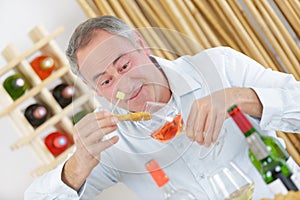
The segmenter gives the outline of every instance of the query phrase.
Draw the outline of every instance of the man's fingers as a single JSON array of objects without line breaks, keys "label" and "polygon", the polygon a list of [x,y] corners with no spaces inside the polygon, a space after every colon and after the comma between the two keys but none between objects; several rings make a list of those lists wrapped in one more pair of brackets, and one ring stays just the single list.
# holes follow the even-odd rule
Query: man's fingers
[{"label": "man's fingers", "polygon": [[110,147],[118,142],[119,138],[118,136],[113,136],[112,138],[105,140],[99,142],[82,148],[85,148],[87,153],[91,156],[97,159],[99,158],[101,152]]},{"label": "man's fingers", "polygon": [[85,145],[91,145],[89,144],[99,143],[105,135],[106,135],[116,130],[117,128],[117,126],[113,126],[115,127],[110,127],[104,128],[94,132],[88,136],[85,140]]},{"label": "man's fingers", "polygon": [[81,137],[87,137],[91,134],[101,129],[112,127],[116,127],[116,125],[118,121],[116,118],[112,117],[108,117],[97,121],[94,120],[84,126],[80,128],[79,128],[76,126],[74,127],[76,131],[80,134]]},{"label": "man's fingers", "polygon": [[194,106],[192,106],[191,110],[188,117],[186,124],[186,133],[187,137],[191,139],[192,140],[194,140],[194,121],[196,117],[197,119],[197,113],[193,111],[195,110]]},{"label": "man's fingers", "polygon": [[215,143],[217,140],[219,135],[222,128],[222,127],[224,120],[222,117],[217,117],[214,130],[212,138],[212,141]]},{"label": "man's fingers", "polygon": [[190,139],[195,140],[199,143],[203,142],[203,133],[205,121],[207,117],[207,108],[206,110],[205,106],[201,105],[197,102],[193,104],[193,105],[190,112],[187,123],[187,135]]},{"label": "man's fingers", "polygon": [[90,113],[83,117],[83,119],[79,121],[76,125],[77,128],[80,129],[84,128],[88,126],[91,126],[95,121],[96,120],[101,120],[109,117],[113,115],[109,112],[110,111],[105,110],[103,111],[102,111],[94,113]]},{"label": "man's fingers", "polygon": [[206,123],[205,121],[204,134],[205,132],[204,140],[204,144],[207,148],[208,147],[211,145],[212,141],[212,140],[214,129],[215,124],[216,116],[211,113],[210,113],[207,118]]},{"label": "man's fingers", "polygon": [[96,155],[100,153],[110,147],[118,142],[119,138],[119,136],[114,136],[110,138],[109,139],[100,141],[98,144],[96,144],[92,145],[95,147],[94,151],[95,149],[94,155]]}]

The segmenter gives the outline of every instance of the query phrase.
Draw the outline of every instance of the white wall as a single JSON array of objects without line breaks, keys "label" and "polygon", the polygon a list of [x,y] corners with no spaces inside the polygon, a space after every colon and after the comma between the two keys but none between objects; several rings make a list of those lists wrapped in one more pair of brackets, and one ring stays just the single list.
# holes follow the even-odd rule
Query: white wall
[{"label": "white wall", "polygon": [[[0,52],[10,43],[13,43],[21,53],[32,47],[32,43],[30,39],[27,35],[32,28],[38,24],[43,25],[50,33],[60,26],[64,27],[65,31],[56,38],[55,41],[63,51],[66,49],[68,40],[74,29],[78,24],[87,19],[76,0],[0,0]],[[33,152],[28,146],[26,146],[14,151],[10,151],[10,145],[14,143],[20,138],[20,134],[15,127],[9,117],[0,118],[0,157],[1,161],[0,176],[0,200],[18,200],[23,199],[23,195],[25,190],[35,178],[29,174],[35,169],[40,166],[40,164]],[[96,198],[98,200],[111,199],[118,200],[129,199],[134,200],[138,198],[126,187],[122,184],[118,184],[108,189]],[[7,63],[4,58],[0,55],[0,67],[4,67]]]},{"label": "white wall", "polygon": [[[64,26],[65,31],[55,39],[58,44],[62,49],[64,51],[67,45],[68,39],[76,25],[86,19],[87,19],[76,0],[0,0],[0,52],[10,43],[13,43],[22,53],[31,47],[32,43],[27,34],[35,25],[42,24],[50,33],[60,26]],[[19,134],[13,124],[8,117],[0,118],[0,157],[1,161],[0,180],[0,199],[7,200],[14,200],[23,199],[23,193],[28,186],[33,181],[33,177],[29,173],[39,166],[39,162],[29,147],[23,147],[19,150],[11,151],[9,147],[12,144],[19,138]],[[4,58],[0,55],[0,68],[7,64]]]}]

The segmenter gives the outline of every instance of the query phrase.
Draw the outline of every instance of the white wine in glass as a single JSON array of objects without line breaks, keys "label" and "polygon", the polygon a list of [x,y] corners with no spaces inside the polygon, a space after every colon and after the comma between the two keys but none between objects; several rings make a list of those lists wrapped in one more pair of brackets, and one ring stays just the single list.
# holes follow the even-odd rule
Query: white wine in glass
[{"label": "white wine in glass", "polygon": [[254,184],[252,180],[248,177],[232,162],[230,162],[228,166],[225,166],[216,170],[210,175],[208,179],[214,192],[214,193],[216,200],[252,200],[252,198],[254,190]]}]

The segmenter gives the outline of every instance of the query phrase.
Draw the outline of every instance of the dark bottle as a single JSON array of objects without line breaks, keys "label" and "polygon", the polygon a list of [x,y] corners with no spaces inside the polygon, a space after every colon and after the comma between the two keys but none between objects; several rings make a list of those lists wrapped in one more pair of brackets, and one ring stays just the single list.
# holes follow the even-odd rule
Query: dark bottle
[{"label": "dark bottle", "polygon": [[30,65],[31,65],[33,69],[40,78],[42,80],[46,79],[49,75],[50,76],[55,67],[55,64],[53,58],[50,57],[45,55],[42,55],[35,58],[35,59],[31,61]]},{"label": "dark bottle", "polygon": [[66,150],[70,144],[70,141],[68,136],[64,133],[57,131],[49,134],[45,139],[45,144],[49,151],[55,156],[57,156]]},{"label": "dark bottle", "polygon": [[[275,143],[270,144],[263,140],[256,130],[254,128],[248,119],[247,119],[238,106],[234,105],[227,110],[229,114],[238,126],[243,133],[246,138],[249,148],[249,157],[253,164],[258,170],[265,182],[273,193],[277,194],[278,193],[285,192],[288,190],[293,190],[297,191],[298,189],[297,187],[291,178],[293,174],[286,162],[284,158],[277,154],[272,154],[272,151],[268,151],[267,144],[274,147]],[[251,155],[255,157],[255,162],[251,159]]]},{"label": "dark bottle", "polygon": [[15,100],[19,98],[19,97],[23,95],[28,87],[27,83],[26,82],[23,77],[19,74],[14,74],[16,75],[12,75],[6,78],[3,84],[3,85],[5,89],[14,101]]},{"label": "dark bottle", "polygon": [[75,90],[74,86],[66,84],[67,83],[63,83],[58,85],[53,89],[52,93],[54,97],[61,107],[63,108],[70,104],[72,101],[75,91]]},{"label": "dark bottle", "polygon": [[39,126],[40,125],[45,122],[48,116],[48,111],[46,107],[40,104],[36,104],[38,103],[28,106],[25,110],[25,112],[24,114],[27,119],[32,126],[35,127]]},{"label": "dark bottle", "polygon": [[73,124],[75,124],[79,121],[86,115],[89,113],[87,110],[83,110],[78,112],[73,116]]}]

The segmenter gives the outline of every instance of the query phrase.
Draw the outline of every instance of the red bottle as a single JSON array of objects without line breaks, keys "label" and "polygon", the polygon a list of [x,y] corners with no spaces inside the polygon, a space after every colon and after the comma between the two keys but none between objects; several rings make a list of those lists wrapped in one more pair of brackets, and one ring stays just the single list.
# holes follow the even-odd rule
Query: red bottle
[{"label": "red bottle", "polygon": [[55,67],[55,66],[53,58],[52,58],[48,56],[42,55],[37,57],[30,63],[32,67],[36,73],[40,78],[42,80],[46,79],[49,75],[50,76]]},{"label": "red bottle", "polygon": [[70,143],[70,141],[67,135],[61,132],[60,132],[56,131],[58,132],[53,132],[48,135],[45,139],[45,144],[51,153],[55,156],[57,156],[67,149]]}]

